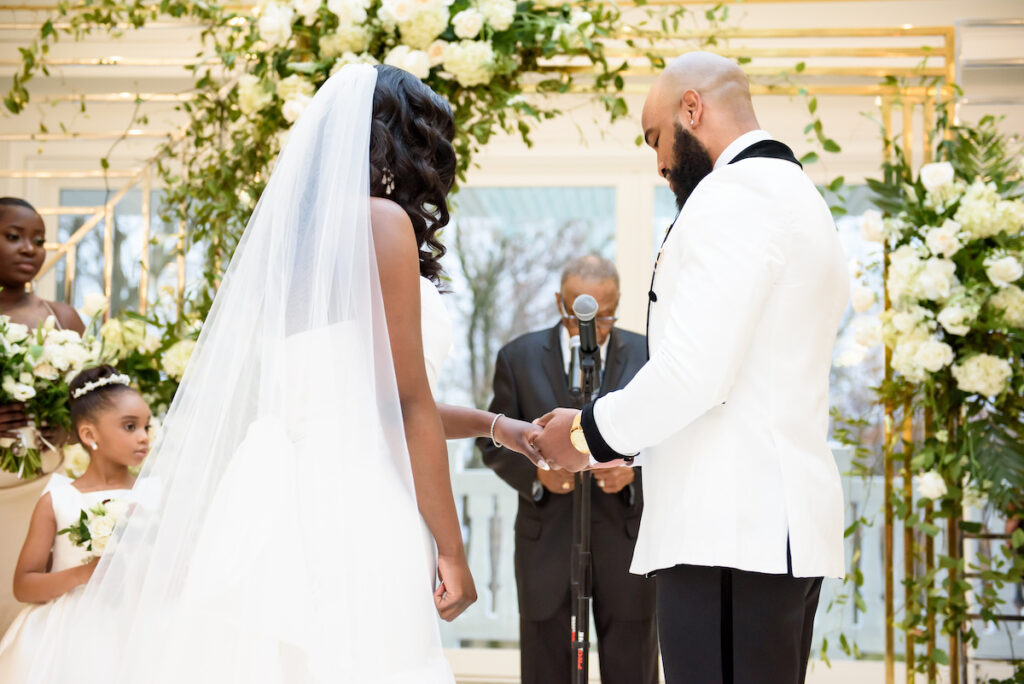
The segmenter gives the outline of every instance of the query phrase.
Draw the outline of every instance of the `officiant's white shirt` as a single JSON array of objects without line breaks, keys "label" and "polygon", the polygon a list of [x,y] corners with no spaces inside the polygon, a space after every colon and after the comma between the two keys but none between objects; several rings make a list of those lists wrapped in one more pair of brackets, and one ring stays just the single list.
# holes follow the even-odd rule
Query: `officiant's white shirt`
[{"label": "officiant's white shirt", "polygon": [[645,573],[679,564],[728,567],[775,574],[787,573],[787,539],[791,547],[794,576],[840,576],[844,575],[843,502],[839,473],[827,443],[830,365],[837,331],[849,297],[846,260],[828,207],[807,175],[795,164],[781,159],[751,158],[727,164],[749,145],[770,136],[757,130],[731,144],[689,198],[664,245],[653,286],[658,301],[652,303],[648,330],[651,358],[627,387],[596,401],[594,420],[608,446],[623,454],[644,451],[644,511],[631,571]]}]

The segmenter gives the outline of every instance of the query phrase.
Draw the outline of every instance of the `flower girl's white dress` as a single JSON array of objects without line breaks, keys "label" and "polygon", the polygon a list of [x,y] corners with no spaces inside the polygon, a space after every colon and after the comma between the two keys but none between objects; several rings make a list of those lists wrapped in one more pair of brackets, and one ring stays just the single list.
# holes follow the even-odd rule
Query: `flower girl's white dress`
[{"label": "flower girl's white dress", "polygon": [[[47,603],[27,606],[18,615],[0,642],[0,683],[27,682],[29,669],[36,657],[55,657],[50,649],[53,642],[52,636],[81,593],[82,586]],[[79,520],[81,511],[109,499],[128,500],[132,491],[122,489],[81,492],[72,485],[72,480],[60,474],[53,474],[42,494],[50,493],[57,530],[65,529]],[[53,546],[51,572],[61,571],[80,565],[88,559],[89,553],[71,543],[67,535],[57,535]]]}]

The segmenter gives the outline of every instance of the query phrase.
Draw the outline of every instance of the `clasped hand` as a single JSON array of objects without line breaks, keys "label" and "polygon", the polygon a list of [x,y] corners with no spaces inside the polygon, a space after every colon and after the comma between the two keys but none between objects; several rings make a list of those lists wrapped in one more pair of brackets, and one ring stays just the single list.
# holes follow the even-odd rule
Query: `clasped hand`
[{"label": "clasped hand", "polygon": [[574,409],[558,408],[535,420],[532,424],[510,419],[498,420],[495,426],[495,437],[499,443],[524,455],[541,469],[557,468],[573,472],[589,469],[617,468],[626,464],[621,460],[604,463],[591,464],[589,455],[580,452],[570,442],[570,433],[573,422],[579,411]]}]

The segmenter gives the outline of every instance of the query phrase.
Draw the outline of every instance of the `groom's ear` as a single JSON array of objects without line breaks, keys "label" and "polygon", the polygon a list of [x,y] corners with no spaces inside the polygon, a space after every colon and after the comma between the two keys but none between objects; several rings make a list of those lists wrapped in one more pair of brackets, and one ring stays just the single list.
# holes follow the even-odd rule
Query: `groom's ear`
[{"label": "groom's ear", "polygon": [[703,102],[699,93],[693,89],[689,89],[684,92],[681,98],[678,115],[680,123],[685,127],[692,129],[700,125],[701,119],[703,112]]}]

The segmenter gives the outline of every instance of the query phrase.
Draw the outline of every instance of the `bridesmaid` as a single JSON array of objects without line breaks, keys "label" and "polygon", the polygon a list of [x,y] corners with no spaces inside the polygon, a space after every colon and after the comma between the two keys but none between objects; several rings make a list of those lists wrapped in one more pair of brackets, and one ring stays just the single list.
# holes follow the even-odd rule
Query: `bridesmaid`
[{"label": "bridesmaid", "polygon": [[[54,316],[59,327],[84,333],[84,324],[73,308],[66,304],[48,301],[34,294],[30,286],[45,262],[45,227],[41,217],[29,203],[18,198],[0,197],[0,309],[0,313],[34,330],[50,316]],[[21,480],[11,473],[0,472],[0,635],[4,632],[21,607],[13,597],[12,580],[21,542],[25,535],[33,508],[49,478],[44,476],[31,481]],[[21,404],[0,405],[0,436],[9,437],[11,431],[25,426],[27,420]],[[44,458],[44,469],[49,471],[57,467],[59,458]]]}]

